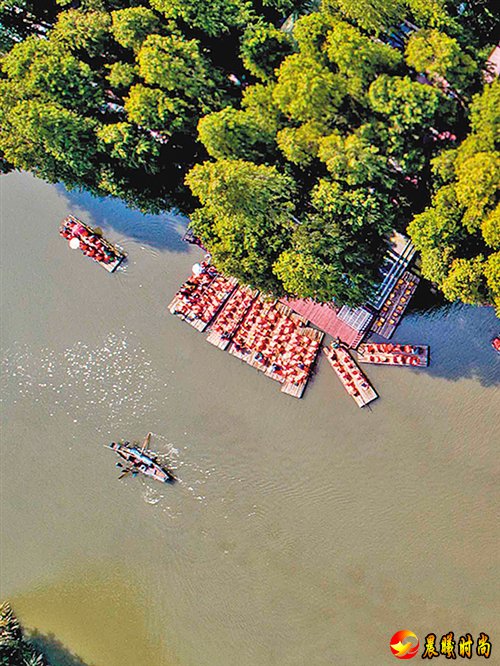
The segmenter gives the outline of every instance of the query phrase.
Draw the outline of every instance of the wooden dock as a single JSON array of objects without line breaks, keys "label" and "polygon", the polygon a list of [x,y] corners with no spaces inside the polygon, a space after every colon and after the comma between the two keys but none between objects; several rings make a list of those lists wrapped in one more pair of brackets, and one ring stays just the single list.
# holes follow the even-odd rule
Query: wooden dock
[{"label": "wooden dock", "polygon": [[288,307],[280,303],[265,301],[258,298],[248,310],[247,317],[243,322],[229,348],[230,353],[282,385],[282,392],[300,398],[304,392],[324,334],[322,332],[306,326],[307,322],[303,317],[295,315]]},{"label": "wooden dock", "polygon": [[398,280],[394,288],[388,296],[375,319],[370,331],[388,339],[392,336],[402,317],[419,283],[419,278],[408,270]]},{"label": "wooden dock", "polygon": [[305,390],[323,338],[324,333],[308,326],[306,318],[293,312],[288,306],[271,299],[248,287],[240,286],[234,278],[225,278],[211,267],[205,265],[203,273],[191,276],[179,290],[168,306],[171,313],[181,318],[200,332],[209,328],[207,340],[212,344],[236,357],[282,385],[282,392],[300,398]]},{"label": "wooden dock", "polygon": [[327,357],[330,364],[336,373],[345,389],[361,408],[379,397],[367,378],[357,365],[348,351],[340,346],[335,346],[333,342],[330,347],[323,347],[323,351]]},{"label": "wooden dock", "polygon": [[429,360],[429,347],[422,345],[405,345],[386,343],[366,343],[359,346],[358,350],[358,361],[363,363],[383,365],[388,365],[408,367],[424,367],[428,366]]},{"label": "wooden dock", "polygon": [[226,350],[235,334],[243,321],[252,304],[257,297],[259,292],[248,287],[244,286],[238,286],[228,299],[211,325],[209,333],[207,337],[207,341],[222,350]]},{"label": "wooden dock", "polygon": [[215,272],[207,272],[197,276],[193,275],[184,284],[167,307],[171,313],[181,318],[198,331],[203,332],[214,319],[236,288],[238,284],[236,278],[226,278]]}]

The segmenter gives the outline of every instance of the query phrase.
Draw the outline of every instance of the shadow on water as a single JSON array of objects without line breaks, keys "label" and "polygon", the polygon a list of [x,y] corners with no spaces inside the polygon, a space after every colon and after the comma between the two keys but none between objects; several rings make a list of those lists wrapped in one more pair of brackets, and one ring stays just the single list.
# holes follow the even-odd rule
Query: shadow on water
[{"label": "shadow on water", "polygon": [[52,634],[43,634],[35,630],[29,636],[30,641],[44,656],[51,666],[93,666],[90,662],[85,662],[79,657],[71,652]]},{"label": "shadow on water", "polygon": [[[500,321],[495,315],[493,308],[451,304],[445,304],[440,294],[431,292],[427,282],[423,279],[409,309],[391,341],[395,342],[430,345],[431,351],[430,367],[426,370],[431,376],[446,378],[454,382],[467,377],[478,381],[484,386],[495,386],[500,384],[500,356],[491,348],[491,339],[500,334]],[[178,252],[188,252],[188,246],[182,240],[188,221],[185,217],[173,214],[155,215],[145,215],[136,210],[128,209],[119,199],[95,197],[85,192],[70,192],[58,185],[58,190],[68,201],[70,206],[81,209],[92,216],[89,223],[105,228],[111,228],[133,239],[157,249]],[[386,341],[378,336],[372,336],[374,341]]]},{"label": "shadow on water", "polygon": [[[500,386],[500,357],[491,346],[491,339],[500,333],[500,321],[495,315],[494,308],[452,304],[440,305],[436,303],[425,309],[419,307],[408,312],[390,342],[397,343],[423,344],[430,346],[430,366],[425,371],[432,376],[445,378],[454,381],[466,378],[477,380],[484,386]],[[374,335],[378,341],[386,341]]]},{"label": "shadow on water", "polygon": [[111,229],[139,242],[159,250],[167,250],[182,253],[188,251],[188,246],[182,239],[188,223],[188,219],[180,214],[171,213],[158,215],[144,214],[137,210],[130,209],[120,200],[112,197],[98,198],[86,192],[69,191],[61,185],[56,185],[58,193],[68,201],[69,208],[68,213],[79,214],[75,208],[86,212],[85,221],[104,230]]}]

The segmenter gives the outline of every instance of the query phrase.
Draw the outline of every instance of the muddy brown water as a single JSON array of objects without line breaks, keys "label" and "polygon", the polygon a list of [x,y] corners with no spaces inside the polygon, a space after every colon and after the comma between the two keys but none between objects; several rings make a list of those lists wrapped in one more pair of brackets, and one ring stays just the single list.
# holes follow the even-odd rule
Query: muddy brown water
[{"label": "muddy brown water", "polygon": [[[9,598],[24,624],[32,629],[57,666],[341,666],[395,663],[387,644],[397,629],[412,629],[422,640],[427,632],[486,633],[498,641],[498,471],[500,362],[488,343],[500,326],[491,309],[458,306],[405,317],[394,340],[431,345],[430,369],[365,367],[381,398],[368,410],[356,408],[323,357],[302,401],[281,395],[278,385],[205,342],[203,336],[167,313],[166,305],[201,253],[181,242],[184,221],[173,216],[144,216],[113,203],[46,184],[25,173],[1,176],[2,429],[1,434],[1,598]],[[102,446],[115,438],[138,439],[151,429],[153,447],[176,468],[180,483],[166,487],[141,479],[118,481],[114,455]],[[70,212],[97,226],[129,252],[126,269],[112,276],[78,252],[71,251],[57,232],[59,221]]]}]

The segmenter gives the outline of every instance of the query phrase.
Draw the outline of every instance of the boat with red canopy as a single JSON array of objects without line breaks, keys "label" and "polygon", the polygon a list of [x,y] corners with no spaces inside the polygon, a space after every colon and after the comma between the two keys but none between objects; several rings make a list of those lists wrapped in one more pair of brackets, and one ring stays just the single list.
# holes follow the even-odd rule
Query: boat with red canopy
[{"label": "boat with red canopy", "polygon": [[91,227],[72,215],[68,215],[63,221],[59,230],[60,235],[68,240],[71,249],[79,249],[88,257],[92,259],[102,266],[108,272],[113,273],[124,260],[126,258],[126,254],[116,246],[112,244],[103,237],[100,229]]}]

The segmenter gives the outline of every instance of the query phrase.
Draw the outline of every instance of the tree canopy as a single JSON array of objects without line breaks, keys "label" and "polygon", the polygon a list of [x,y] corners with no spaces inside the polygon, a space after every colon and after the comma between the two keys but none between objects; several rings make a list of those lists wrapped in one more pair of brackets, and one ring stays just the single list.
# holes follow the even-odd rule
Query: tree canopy
[{"label": "tree canopy", "polygon": [[[63,181],[69,188],[80,187],[99,195],[112,194],[145,211],[159,211],[175,206],[188,213],[193,200],[183,181],[188,170],[206,154],[196,135],[197,121],[206,114],[238,103],[242,91],[237,83],[244,70],[239,52],[246,49],[246,63],[270,72],[292,48],[289,38],[274,27],[276,16],[275,4],[236,0],[220,0],[208,4],[197,0],[146,0],[134,4],[124,0],[79,0],[72,2],[50,0],[46,3],[3,1],[0,5],[0,52],[0,85],[3,99],[0,103],[0,158],[4,168],[28,169],[50,182]],[[269,42],[266,57],[258,50],[261,31]],[[273,52],[281,44],[282,54]]]},{"label": "tree canopy", "polygon": [[4,602],[0,607],[0,666],[45,666],[46,662],[44,659],[30,643],[24,639],[20,624],[11,607],[8,602]]},{"label": "tree canopy", "polygon": [[29,170],[46,180],[121,198],[146,212],[177,208],[191,216],[193,230],[212,253],[220,269],[269,292],[356,305],[363,302],[376,286],[389,232],[408,229],[420,252],[424,275],[438,284],[446,297],[472,302],[498,302],[499,213],[498,208],[498,83],[483,86],[482,67],[493,36],[492,2],[455,4],[439,0],[324,0],[320,3],[291,0],[51,0],[46,2],[2,0],[0,4],[0,168]]},{"label": "tree canopy", "polygon": [[434,169],[443,184],[434,193],[431,206],[412,220],[408,229],[414,243],[421,253],[423,275],[439,285],[448,300],[461,300],[466,303],[484,304],[493,302],[500,314],[500,284],[498,280],[498,257],[500,246],[500,220],[498,200],[500,177],[500,157],[498,152],[500,113],[500,82],[495,82],[486,86],[483,93],[475,97],[471,106],[472,132],[457,149],[441,155],[434,163]]}]

